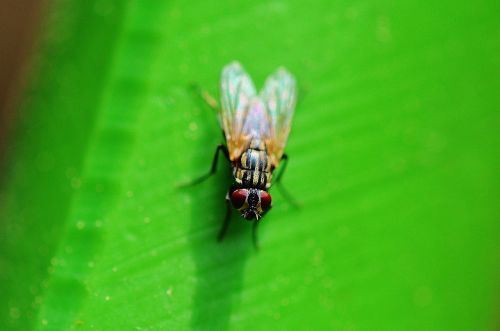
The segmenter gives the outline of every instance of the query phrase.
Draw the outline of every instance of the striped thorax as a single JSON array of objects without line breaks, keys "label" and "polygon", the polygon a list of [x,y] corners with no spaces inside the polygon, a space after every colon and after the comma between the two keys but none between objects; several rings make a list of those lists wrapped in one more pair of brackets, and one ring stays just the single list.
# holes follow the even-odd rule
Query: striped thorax
[{"label": "striped thorax", "polygon": [[242,153],[240,158],[233,166],[233,173],[236,183],[243,187],[263,189],[265,190],[269,188],[271,183],[271,166],[268,161],[268,157],[265,145],[262,141],[255,139],[250,142],[249,147]]}]

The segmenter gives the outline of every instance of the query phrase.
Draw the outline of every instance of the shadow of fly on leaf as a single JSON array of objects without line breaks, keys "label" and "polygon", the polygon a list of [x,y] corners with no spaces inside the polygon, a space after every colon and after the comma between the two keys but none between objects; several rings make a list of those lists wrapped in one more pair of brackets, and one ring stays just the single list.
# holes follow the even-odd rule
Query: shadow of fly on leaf
[{"label": "shadow of fly on leaf", "polygon": [[233,207],[238,210],[243,218],[253,222],[252,236],[254,247],[258,248],[257,228],[264,215],[272,208],[272,199],[269,191],[274,172],[282,161],[282,165],[273,182],[278,185],[283,195],[293,206],[298,207],[297,203],[280,183],[288,162],[288,157],[284,150],[289,133],[297,99],[296,79],[285,69],[280,68],[267,78],[263,88],[258,95],[250,77],[238,62],[232,62],[222,69],[220,87],[220,104],[207,92],[196,85],[192,86],[194,90],[217,114],[226,142],[217,147],[209,172],[189,182],[178,185],[182,188],[199,184],[216,173],[219,158],[221,154],[231,165],[234,180],[226,195],[226,213],[217,237],[221,242],[227,232]]}]

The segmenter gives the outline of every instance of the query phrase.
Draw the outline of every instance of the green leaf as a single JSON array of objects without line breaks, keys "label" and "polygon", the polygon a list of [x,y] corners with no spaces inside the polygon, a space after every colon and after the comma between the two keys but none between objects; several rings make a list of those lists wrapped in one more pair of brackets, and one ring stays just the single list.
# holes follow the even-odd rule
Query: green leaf
[{"label": "green leaf", "polygon": [[[498,4],[488,1],[401,2],[293,1],[182,2],[176,1],[59,1],[51,5],[10,146],[0,191],[0,329],[5,330],[273,330],[487,330],[495,327],[500,255],[499,243],[499,81]],[[272,189],[274,207],[259,227],[260,251],[253,249],[250,224],[234,214],[227,237],[219,244],[215,239],[225,213],[224,197],[231,180],[229,165],[221,165],[216,176],[195,187],[179,189],[175,186],[208,171],[217,144],[222,140],[215,116],[188,88],[193,81],[216,95],[221,67],[233,60],[241,61],[258,85],[281,64],[296,75],[302,92],[287,149],[291,159],[283,183],[303,207],[295,210],[276,189]]]}]

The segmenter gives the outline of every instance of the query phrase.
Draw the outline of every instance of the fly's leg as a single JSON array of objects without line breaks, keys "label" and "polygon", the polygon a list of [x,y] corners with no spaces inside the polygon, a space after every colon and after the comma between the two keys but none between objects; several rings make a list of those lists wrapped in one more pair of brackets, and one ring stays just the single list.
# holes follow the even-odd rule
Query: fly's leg
[{"label": "fly's leg", "polygon": [[229,196],[229,191],[226,196],[226,213],[224,221],[220,229],[217,238],[218,242],[222,241],[227,231],[230,222],[232,210],[231,204]]},{"label": "fly's leg", "polygon": [[224,154],[227,160],[229,160],[229,154],[228,150],[226,146],[222,144],[219,144],[217,148],[214,157],[211,168],[211,170],[206,174],[187,183],[185,183],[178,186],[182,188],[195,185],[200,183],[216,173],[218,160],[219,156],[219,152],[222,151]]},{"label": "fly's leg", "polygon": [[283,165],[280,172],[276,177],[275,183],[278,184],[279,184],[284,173],[284,172],[286,169],[288,161],[288,156],[287,154],[283,154],[281,160],[282,162],[283,160]]},{"label": "fly's leg", "polygon": [[219,106],[215,98],[210,95],[206,90],[202,89],[199,85],[195,83],[191,83],[191,88],[196,95],[200,98],[213,110],[218,112],[219,108]]},{"label": "fly's leg", "polygon": [[281,179],[286,169],[288,163],[288,159],[289,159],[287,154],[283,154],[281,160],[283,161],[283,165],[280,172],[277,176],[275,182],[279,189],[281,193],[285,198],[293,207],[298,208],[300,207],[300,205],[292,196],[288,191],[281,183]]}]

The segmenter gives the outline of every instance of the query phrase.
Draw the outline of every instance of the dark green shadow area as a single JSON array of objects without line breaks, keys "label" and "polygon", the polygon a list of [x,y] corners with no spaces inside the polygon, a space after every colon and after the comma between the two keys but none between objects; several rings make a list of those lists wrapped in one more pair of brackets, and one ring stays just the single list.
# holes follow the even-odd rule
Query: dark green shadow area
[{"label": "dark green shadow area", "polygon": [[[233,208],[228,229],[222,241],[217,241],[217,236],[223,223],[226,212],[226,206],[225,197],[228,189],[232,183],[232,174],[230,164],[221,153],[218,162],[217,172],[203,182],[183,189],[190,195],[192,210],[190,231],[192,235],[190,239],[193,259],[195,264],[195,276],[196,280],[190,325],[192,330],[205,330],[208,324],[213,330],[228,330],[230,319],[235,305],[239,302],[242,289],[246,262],[249,255],[257,253],[251,242],[251,231],[252,223],[244,220]],[[204,134],[196,151],[198,155],[208,154],[206,162],[207,173],[211,166],[216,146],[207,146],[207,142],[213,141],[219,133],[213,111],[205,105],[193,95],[204,113]],[[204,174],[193,174],[193,178]],[[213,150],[212,154],[208,155],[209,150]]]},{"label": "dark green shadow area", "polygon": [[27,330],[31,328],[41,303],[50,262],[59,244],[75,190],[80,188],[82,167],[106,81],[110,63],[114,55],[114,47],[119,31],[125,3],[113,2],[93,1],[57,1],[48,8],[41,39],[33,61],[30,83],[17,115],[18,121],[11,137],[7,152],[7,161],[0,179],[0,298],[0,330]]},{"label": "dark green shadow area", "polygon": [[[215,207],[211,210],[193,208],[192,227],[193,235],[191,245],[195,267],[196,283],[194,293],[192,317],[190,325],[193,330],[204,330],[207,323],[215,330],[227,330],[234,307],[239,301],[243,285],[246,261],[249,254],[255,253],[251,241],[250,231],[252,226],[236,214],[232,215],[230,227],[223,241],[217,242],[216,237],[226,211],[224,198],[226,189],[213,189],[220,198],[215,204],[219,204],[220,208]],[[204,199],[204,194],[192,193],[193,206],[199,205]],[[208,227],[209,231],[199,231],[200,227],[209,220],[213,219],[213,215],[218,216],[213,222],[213,226]],[[210,190],[201,185],[193,190]],[[225,181],[217,181],[217,186],[222,185]],[[214,177],[205,184],[210,185],[209,181],[213,183]]]}]

